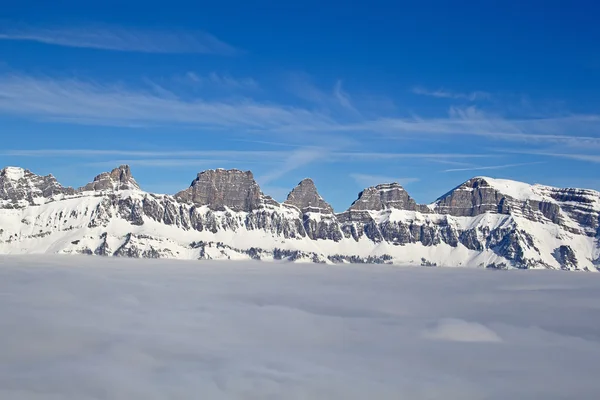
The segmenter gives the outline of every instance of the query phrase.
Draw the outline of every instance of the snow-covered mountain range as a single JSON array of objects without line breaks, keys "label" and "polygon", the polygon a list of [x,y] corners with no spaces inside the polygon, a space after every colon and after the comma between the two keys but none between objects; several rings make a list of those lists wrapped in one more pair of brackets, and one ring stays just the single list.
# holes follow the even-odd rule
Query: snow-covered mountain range
[{"label": "snow-covered mountain range", "polygon": [[312,180],[306,178],[291,191],[286,201],[281,203],[264,194],[249,171],[216,169],[200,172],[188,188],[174,195],[153,194],[143,191],[134,179],[128,166],[121,166],[109,172],[100,174],[90,183],[78,189],[61,186],[52,175],[40,176],[22,168],[8,167],[0,170],[0,253],[59,253],[110,256],[194,259],[279,259],[330,263],[357,262],[504,268],[543,268],[597,271],[600,267],[600,192],[584,189],[565,189],[483,177],[473,178],[447,193],[430,205],[417,204],[398,183],[382,184],[364,189],[347,211],[338,213],[320,196]]}]

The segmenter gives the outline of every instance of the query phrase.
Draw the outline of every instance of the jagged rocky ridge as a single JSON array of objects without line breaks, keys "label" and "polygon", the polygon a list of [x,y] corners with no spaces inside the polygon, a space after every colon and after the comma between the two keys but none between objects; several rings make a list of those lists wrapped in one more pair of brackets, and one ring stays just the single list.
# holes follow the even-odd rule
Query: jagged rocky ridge
[{"label": "jagged rocky ridge", "polygon": [[583,189],[564,189],[482,177],[472,178],[428,205],[417,204],[398,183],[382,184],[363,190],[348,210],[338,213],[320,196],[313,181],[307,178],[291,191],[286,201],[281,204],[264,194],[249,171],[217,169],[201,172],[188,188],[172,196],[143,192],[135,181],[127,165],[99,175],[90,183],[78,189],[62,187],[52,175],[42,177],[20,168],[8,167],[0,171],[0,253],[77,253],[110,256],[197,259],[286,259],[294,261],[334,263],[347,262],[390,263],[432,266],[476,266],[496,268],[546,268],[576,270],[597,270],[600,266],[600,192]]}]

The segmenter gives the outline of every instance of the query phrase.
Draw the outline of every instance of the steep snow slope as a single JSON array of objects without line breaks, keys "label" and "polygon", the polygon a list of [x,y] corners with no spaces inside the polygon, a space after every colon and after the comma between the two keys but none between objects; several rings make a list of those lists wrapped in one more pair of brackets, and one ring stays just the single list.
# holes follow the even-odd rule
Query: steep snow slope
[{"label": "steep snow slope", "polygon": [[237,170],[215,170],[199,173],[189,189],[172,196],[147,193],[141,190],[126,165],[111,171],[98,175],[93,182],[77,190],[62,187],[52,176],[40,177],[22,169],[6,168],[0,172],[0,254],[57,253],[107,255],[130,257],[194,259],[285,259],[310,262],[357,262],[459,266],[538,268],[596,270],[599,262],[600,193],[582,189],[562,189],[483,177],[473,178],[442,197],[432,205],[417,205],[399,184],[387,184],[365,189],[347,211],[336,215],[319,194],[311,180],[303,180],[282,205],[261,192],[251,173]]}]

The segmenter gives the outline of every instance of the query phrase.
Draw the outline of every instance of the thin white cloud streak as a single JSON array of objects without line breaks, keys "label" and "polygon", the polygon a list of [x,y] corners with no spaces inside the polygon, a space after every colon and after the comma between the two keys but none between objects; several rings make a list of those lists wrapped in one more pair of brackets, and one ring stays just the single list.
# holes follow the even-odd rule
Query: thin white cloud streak
[{"label": "thin white cloud streak", "polygon": [[329,153],[326,149],[320,148],[302,148],[287,154],[282,163],[271,171],[257,178],[257,181],[263,184],[268,184],[271,182],[275,181],[290,172],[308,164],[320,161],[327,157]]},{"label": "thin white cloud streak", "polygon": [[570,159],[572,160],[583,161],[595,163],[600,163],[600,155],[594,154],[568,153],[561,153],[549,151],[519,151],[507,149],[504,149],[501,151],[505,153],[516,154],[534,155],[561,158]]},{"label": "thin white cloud streak", "polygon": [[343,90],[342,85],[342,81],[338,80],[334,86],[333,95],[340,105],[345,108],[356,112],[356,110],[352,104],[351,101],[350,95]]},{"label": "thin white cloud streak", "polygon": [[454,92],[442,89],[434,90],[433,91],[422,87],[415,87],[411,90],[414,94],[427,96],[439,98],[464,99],[470,101],[483,100],[487,100],[492,97],[490,93],[482,91],[476,91],[465,93]]},{"label": "thin white cloud streak", "polygon": [[[221,165],[226,164],[237,163],[241,160],[225,159],[204,159],[200,160],[196,159],[124,159],[120,160],[111,160],[95,162],[85,163],[86,166],[111,168],[120,165],[127,165],[139,167],[174,168],[192,166],[209,166],[213,168],[217,168]],[[257,163],[258,161],[243,160],[244,163]]]},{"label": "thin white cloud streak", "polygon": [[32,117],[38,119],[83,124],[114,126],[168,126],[178,125],[186,127],[219,129],[235,129],[241,133],[276,135],[287,139],[300,138],[305,146],[307,134],[313,142],[350,140],[352,132],[357,135],[374,134],[388,139],[413,135],[450,136],[477,136],[498,140],[538,144],[551,143],[580,148],[600,148],[600,137],[595,136],[600,129],[600,115],[575,115],[530,119],[508,119],[487,114],[474,107],[450,109],[448,117],[423,119],[418,117],[365,119],[361,118],[359,122],[348,122],[347,118],[303,108],[271,103],[257,102],[250,99],[221,101],[202,99],[187,100],[178,97],[167,89],[135,90],[121,86],[84,82],[73,79],[63,79],[37,78],[19,75],[0,76],[0,113]]},{"label": "thin white cloud streak", "polygon": [[358,113],[352,102],[351,96],[343,89],[343,83],[341,79],[336,81],[331,92],[323,90],[316,86],[307,74],[299,73],[289,74],[287,81],[287,88],[292,94],[301,99],[325,108],[341,108],[350,111],[354,114]]},{"label": "thin white cloud streak", "polygon": [[443,159],[434,158],[430,158],[425,161],[441,164],[458,166],[465,167],[475,167],[477,166],[471,163],[470,163],[455,161]]},{"label": "thin white cloud streak", "polygon": [[61,28],[7,27],[0,29],[0,40],[8,40],[29,41],[66,47],[87,48],[106,50],[129,52],[158,53],[197,53],[227,55],[235,55],[241,51],[234,47],[205,32],[163,31],[134,29],[108,26],[91,26],[89,27]]},{"label": "thin white cloud streak", "polygon": [[[80,158],[118,156],[126,157],[165,158],[186,158],[199,157],[215,159],[243,159],[268,160],[272,159],[279,160],[287,158],[296,153],[292,151],[268,150],[213,150],[195,151],[177,150],[155,151],[109,149],[10,149],[8,150],[0,150],[0,155],[14,157],[61,157]],[[327,160],[332,161],[367,160],[372,163],[380,160],[421,158],[426,159],[433,158],[438,159],[472,159],[496,157],[502,157],[497,154],[442,153],[395,153],[373,152],[351,152],[331,151],[327,150]],[[310,150],[317,153],[326,151],[320,148],[305,148],[299,149],[305,151]]]},{"label": "thin white cloud streak", "polygon": [[295,148],[302,147],[301,145],[281,142],[269,141],[259,140],[237,139],[228,139],[228,141],[241,142],[259,144],[263,144],[271,146],[282,147],[291,147]]},{"label": "thin white cloud streak", "polygon": [[544,162],[530,162],[528,163],[517,163],[500,165],[488,166],[462,168],[446,169],[441,172],[452,172],[469,171],[486,170],[490,170],[510,168],[540,164],[546,163]]},{"label": "thin white cloud streak", "polygon": [[343,127],[342,129],[358,131],[372,131],[389,134],[392,139],[396,135],[424,134],[433,135],[456,135],[477,136],[506,141],[536,143],[553,143],[576,147],[600,147],[600,137],[588,135],[590,133],[600,131],[600,115],[571,115],[555,117],[528,119],[508,119],[489,115],[473,107],[463,108],[452,107],[447,118],[440,118],[422,119],[417,117],[412,119],[390,118],[384,118]]},{"label": "thin white cloud streak", "polygon": [[393,153],[371,152],[336,152],[331,155],[345,161],[357,159],[362,159],[371,161],[396,159],[411,158],[425,159],[434,157],[437,158],[458,159],[465,158],[477,158],[500,157],[498,154],[483,154],[461,153]]},{"label": "thin white cloud streak", "polygon": [[257,103],[251,100],[242,100],[234,102],[226,102],[201,100],[188,101],[177,98],[162,96],[155,92],[134,91],[122,87],[97,84],[68,79],[63,80],[39,79],[22,76],[7,76],[0,78],[0,112],[33,116],[53,120],[87,124],[115,126],[174,124],[220,128],[239,128],[263,130],[290,126],[301,127],[306,125],[312,129],[326,129],[334,124],[329,117],[303,109],[270,104]]},{"label": "thin white cloud streak", "polygon": [[363,187],[368,187],[383,183],[397,183],[401,185],[406,185],[420,180],[419,178],[411,177],[406,177],[402,178],[367,174],[354,173],[349,175],[357,184]]},{"label": "thin white cloud streak", "polygon": [[28,157],[64,157],[81,158],[111,156],[142,157],[155,157],[159,158],[172,157],[215,157],[230,158],[249,157],[262,158],[274,156],[282,153],[277,151],[255,151],[217,150],[195,151],[178,150],[170,151],[144,151],[132,150],[110,149],[99,150],[93,149],[26,149],[22,150],[10,150],[0,151],[0,154],[5,156]]}]

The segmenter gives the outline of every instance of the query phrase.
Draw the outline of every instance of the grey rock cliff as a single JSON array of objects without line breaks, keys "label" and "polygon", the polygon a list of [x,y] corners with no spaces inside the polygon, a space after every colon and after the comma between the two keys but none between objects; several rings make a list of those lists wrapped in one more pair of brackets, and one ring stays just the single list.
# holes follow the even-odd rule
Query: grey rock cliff
[{"label": "grey rock cliff", "polygon": [[333,208],[320,196],[314,183],[311,179],[304,179],[290,192],[284,204],[290,206],[294,206],[300,210],[302,217],[302,225],[307,236],[314,240],[320,239],[338,241],[342,239],[343,235],[338,221],[333,212]]},{"label": "grey rock cliff", "polygon": [[79,189],[79,191],[105,191],[128,190],[140,190],[139,186],[133,177],[129,165],[122,165],[109,172],[102,173],[94,178],[93,182],[88,183],[87,185]]},{"label": "grey rock cliff", "polygon": [[474,178],[457,187],[443,196],[436,201],[436,212],[456,216],[474,216],[482,214],[486,212],[501,213],[508,213],[508,209],[503,207],[503,200],[506,196],[491,187],[485,179],[481,178]]},{"label": "grey rock cliff", "polygon": [[320,196],[312,179],[306,178],[299,183],[289,194],[284,204],[292,205],[300,209],[303,213],[312,212],[318,212],[326,214],[333,214],[333,208]]},{"label": "grey rock cliff", "polygon": [[5,208],[14,207],[21,201],[26,201],[30,204],[34,204],[37,198],[50,198],[53,196],[61,194],[74,194],[74,189],[60,185],[52,175],[42,176],[37,175],[26,169],[15,167],[6,167],[0,171],[0,200],[3,200],[0,206]]},{"label": "grey rock cliff", "polygon": [[233,169],[229,170],[219,169],[214,170],[209,170],[199,173],[188,189],[182,191],[176,194],[175,198],[181,201],[194,204],[200,206],[209,206],[211,209],[221,211],[226,207],[234,211],[245,211],[247,212],[258,209],[265,204],[276,203],[269,197],[262,194],[259,186],[254,179],[252,172]]},{"label": "grey rock cliff", "polygon": [[366,210],[378,211],[393,208],[403,210],[417,210],[416,202],[411,198],[403,187],[397,183],[390,183],[388,184],[380,184],[376,186],[367,188],[360,193],[357,200],[353,202],[349,209],[353,211]]},{"label": "grey rock cliff", "polygon": [[557,260],[563,269],[571,269],[577,266],[578,262],[575,253],[572,248],[568,245],[562,245],[555,250],[553,255]]},{"label": "grey rock cliff", "polygon": [[[438,199],[435,203],[434,212],[456,216],[476,216],[486,213],[520,216],[536,222],[552,222],[571,232],[593,236],[597,233],[600,225],[600,214],[597,208],[598,200],[598,192],[584,189],[563,189],[538,185],[532,185],[531,190],[537,194],[534,198],[518,199],[495,188],[484,177],[476,177],[462,184]],[[574,221],[576,225],[565,223],[569,219]]]}]

